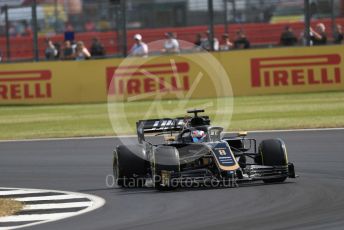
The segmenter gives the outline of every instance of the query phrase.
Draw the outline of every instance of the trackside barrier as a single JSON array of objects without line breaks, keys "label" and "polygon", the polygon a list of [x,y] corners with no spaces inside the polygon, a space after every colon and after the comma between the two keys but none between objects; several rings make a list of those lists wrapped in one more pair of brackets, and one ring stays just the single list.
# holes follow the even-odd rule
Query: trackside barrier
[{"label": "trackside barrier", "polygon": [[[88,61],[65,61],[34,63],[0,64],[0,104],[42,104],[106,102],[108,94],[117,100],[147,100],[158,97],[162,99],[179,99],[185,96],[192,98],[205,98],[231,95],[230,89],[218,87],[220,78],[216,69],[206,68],[203,63],[206,54],[202,53],[189,54],[173,56],[157,56],[145,58],[112,59]],[[344,90],[344,46],[324,46],[322,47],[300,48],[285,48],[219,52],[213,54],[216,60],[220,62],[227,73],[235,96],[280,94],[291,93],[331,91]]]}]

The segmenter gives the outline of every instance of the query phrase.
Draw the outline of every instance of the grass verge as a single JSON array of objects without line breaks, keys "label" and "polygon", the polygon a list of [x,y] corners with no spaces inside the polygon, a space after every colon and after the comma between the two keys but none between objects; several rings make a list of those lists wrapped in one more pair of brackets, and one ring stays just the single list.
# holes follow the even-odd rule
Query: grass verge
[{"label": "grass verge", "polygon": [[7,216],[11,215],[23,209],[23,204],[21,202],[9,199],[0,199],[0,217]]},{"label": "grass verge", "polygon": [[[233,114],[228,131],[247,130],[276,129],[303,128],[344,127],[344,92],[329,92],[325,93],[317,93],[264,96],[236,97],[233,102]],[[100,104],[59,105],[39,106],[0,106],[0,139],[44,138],[53,137],[62,137],[108,135],[115,135],[109,118],[107,104]],[[157,118],[183,116],[186,109],[206,106],[206,112],[211,118],[223,111],[220,106],[216,108],[216,102],[225,106],[224,99],[201,99],[197,100],[183,101],[173,100],[160,102],[157,108],[150,110],[152,103],[148,101],[139,102],[117,103],[116,106],[121,106],[121,111],[111,113],[117,121],[124,121],[130,125],[126,126],[121,122],[117,122],[116,127],[117,134],[134,134],[135,122],[143,118],[149,109],[151,113],[145,118]],[[223,121],[213,121],[213,125],[222,125]]]}]

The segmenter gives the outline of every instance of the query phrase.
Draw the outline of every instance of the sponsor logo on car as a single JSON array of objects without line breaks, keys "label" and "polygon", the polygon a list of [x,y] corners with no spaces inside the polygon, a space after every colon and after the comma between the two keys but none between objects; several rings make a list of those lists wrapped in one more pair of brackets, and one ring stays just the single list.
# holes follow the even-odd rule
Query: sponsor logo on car
[{"label": "sponsor logo on car", "polygon": [[218,150],[220,155],[223,156],[227,155],[226,154],[226,153],[225,149],[220,149]]},{"label": "sponsor logo on car", "polygon": [[188,73],[190,68],[188,62],[179,62],[175,63],[147,64],[139,66],[134,65],[130,66],[126,66],[108,67],[106,71],[108,95],[123,95],[127,94],[132,95],[140,94],[144,93],[161,92],[188,91],[190,87],[189,77]]},{"label": "sponsor logo on car", "polygon": [[251,59],[251,83],[252,87],[272,87],[287,86],[318,85],[341,84],[341,73],[340,66],[342,65],[341,60],[341,56],[338,54],[327,54],[325,55],[292,56],[265,58],[255,58]]},{"label": "sponsor logo on car", "polygon": [[0,71],[0,100],[5,100],[28,99],[51,98],[52,94],[51,80],[52,76],[51,71],[47,70],[26,70],[24,71]]}]

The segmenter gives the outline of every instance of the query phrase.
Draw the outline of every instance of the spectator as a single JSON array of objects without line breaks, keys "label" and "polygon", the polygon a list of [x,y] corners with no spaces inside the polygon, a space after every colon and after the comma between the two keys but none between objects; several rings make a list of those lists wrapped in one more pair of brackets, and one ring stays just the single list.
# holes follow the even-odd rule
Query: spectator
[{"label": "spectator", "polygon": [[98,27],[99,31],[103,32],[108,31],[111,29],[111,26],[107,18],[105,17],[107,16],[102,16],[98,23]]},{"label": "spectator", "polygon": [[322,23],[318,23],[315,30],[312,28],[310,28],[310,33],[311,40],[313,45],[326,45],[327,41],[326,28],[324,24]]},{"label": "spectator", "polygon": [[16,29],[16,36],[18,37],[23,36],[25,29],[24,23],[23,22],[25,21],[18,21],[15,23]]},{"label": "spectator", "polygon": [[196,36],[196,38],[194,42],[194,49],[198,51],[199,51],[203,48],[201,46],[202,44],[202,37],[200,33],[197,33]]},{"label": "spectator", "polygon": [[164,43],[164,47],[162,51],[164,53],[178,53],[180,52],[179,43],[175,37],[173,33],[169,32],[167,33],[165,33],[166,39]]},{"label": "spectator", "polygon": [[142,36],[139,34],[135,34],[134,37],[135,43],[132,48],[131,47],[130,54],[131,56],[142,57],[147,57],[148,55],[148,48],[147,44],[145,44],[142,40]]},{"label": "spectator", "polygon": [[70,32],[74,31],[74,28],[72,24],[73,23],[67,22],[65,24],[65,32]]},{"label": "spectator", "polygon": [[[299,42],[304,46],[308,45],[307,44],[307,39],[305,35],[304,31],[301,31],[299,37]],[[313,44],[311,40],[310,39],[310,44],[312,47]]]},{"label": "spectator", "polygon": [[22,36],[32,36],[32,30],[29,24],[26,20],[23,21],[24,29]]},{"label": "spectator", "polygon": [[65,60],[73,60],[75,58],[74,55],[74,48],[73,50],[72,45],[70,41],[68,40],[67,39],[64,43],[64,46],[62,55],[62,59]]},{"label": "spectator", "polygon": [[76,46],[75,53],[75,60],[83,60],[90,59],[91,57],[91,55],[88,50],[85,46],[83,42],[82,41],[78,41]]},{"label": "spectator", "polygon": [[209,32],[207,30],[203,35],[201,39],[201,46],[202,50],[210,51],[211,47],[210,46],[209,35],[208,37]]},{"label": "spectator", "polygon": [[342,26],[338,24],[336,26],[336,30],[334,36],[334,43],[337,44],[342,44],[343,40],[343,35]]},{"label": "spectator", "polygon": [[59,42],[53,43],[54,44],[56,51],[57,49],[57,54],[55,55],[55,59],[60,59],[61,53],[61,46]]},{"label": "spectator", "polygon": [[45,56],[47,60],[55,60],[57,56],[58,52],[56,48],[51,40],[48,40],[47,43],[47,48],[45,50]]},{"label": "spectator", "polygon": [[281,35],[280,40],[280,44],[283,46],[293,46],[297,44],[297,38],[294,33],[291,27],[289,26],[285,26],[285,28]]},{"label": "spectator", "polygon": [[226,51],[230,50],[233,46],[233,43],[230,42],[229,35],[226,33],[222,35],[222,40],[220,46],[220,50],[222,51]]},{"label": "spectator", "polygon": [[88,32],[92,32],[96,30],[96,26],[94,22],[90,20],[87,20],[87,21],[84,26],[85,31]]},{"label": "spectator", "polygon": [[105,51],[104,47],[101,43],[98,38],[96,38],[96,37],[92,39],[92,43],[90,49],[90,50],[92,57],[101,57],[105,56]]},{"label": "spectator", "polygon": [[[204,35],[206,36],[202,39],[201,44],[201,46],[204,50],[209,51],[211,51],[211,42],[210,44],[211,39],[211,35],[209,30],[207,31],[206,31]],[[219,49],[219,43],[218,39],[214,36],[213,41],[213,49],[214,51],[218,51]]]},{"label": "spectator", "polygon": [[9,33],[11,37],[13,37],[17,36],[16,23],[16,22],[11,23],[10,21],[9,25],[10,23],[9,28]]},{"label": "spectator", "polygon": [[242,30],[240,30],[236,32],[236,40],[234,42],[234,47],[237,49],[246,49],[250,48],[250,43],[245,34]]}]

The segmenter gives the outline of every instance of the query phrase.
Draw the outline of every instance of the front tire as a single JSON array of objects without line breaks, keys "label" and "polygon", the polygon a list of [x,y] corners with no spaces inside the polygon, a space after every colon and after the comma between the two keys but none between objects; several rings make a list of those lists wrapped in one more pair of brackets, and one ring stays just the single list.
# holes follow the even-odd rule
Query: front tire
[{"label": "front tire", "polygon": [[[285,144],[281,139],[270,139],[268,140],[264,140],[260,143],[259,148],[259,152],[260,154],[259,159],[259,163],[263,165],[270,166],[284,166],[288,167],[288,159]],[[266,183],[280,183],[285,181],[287,177],[288,176],[283,176],[279,178],[267,179],[263,180],[265,184]]]}]

